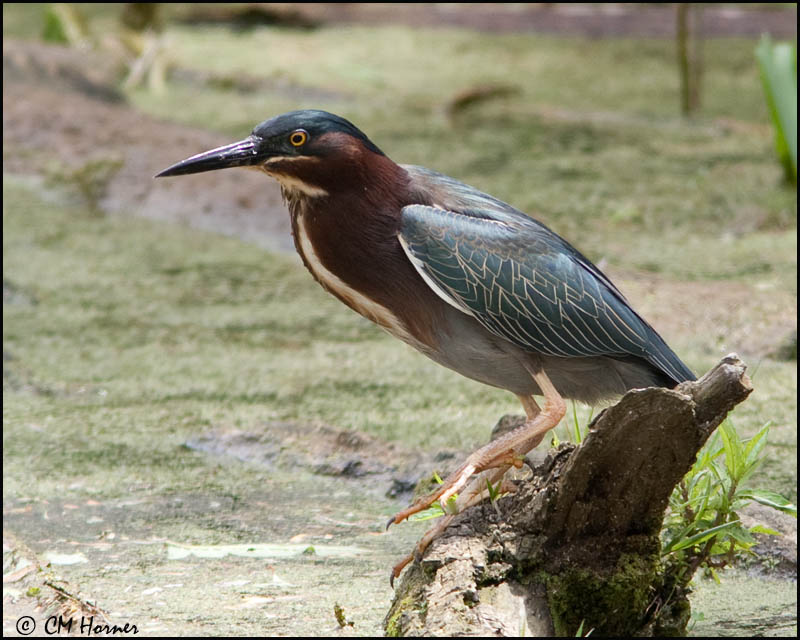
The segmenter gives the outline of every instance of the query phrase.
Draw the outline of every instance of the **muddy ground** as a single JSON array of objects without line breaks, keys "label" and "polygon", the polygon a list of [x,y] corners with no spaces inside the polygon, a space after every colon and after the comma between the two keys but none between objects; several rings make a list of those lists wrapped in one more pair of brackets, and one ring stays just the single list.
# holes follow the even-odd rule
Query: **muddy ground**
[{"label": "muddy ground", "polygon": [[[17,621],[29,614],[38,625],[33,635],[44,635],[42,601],[56,602],[65,611],[77,606],[90,616],[93,602],[115,625],[134,624],[147,635],[370,635],[381,632],[381,620],[389,605],[388,569],[413,543],[425,524],[409,525],[384,533],[385,516],[405,501],[421,470],[436,457],[453,458],[458,452],[430,454],[393,445],[333,426],[269,423],[260,434],[221,429],[199,434],[184,445],[209,457],[209,464],[253,464],[276,472],[264,486],[243,488],[236,495],[149,495],[146,486],[133,487],[129,500],[74,502],[56,495],[45,501],[8,500],[4,504],[4,570],[12,578],[4,592],[4,635],[15,635]],[[174,181],[153,181],[148,178],[175,160],[230,141],[226,137],[157,121],[131,109],[112,88],[113,69],[100,58],[87,65],[85,54],[8,40],[4,42],[3,140],[5,172],[45,183],[54,166],[79,166],[94,159],[120,166],[94,194],[103,210],[116,215],[137,215],[236,236],[271,249],[291,250],[288,220],[276,186],[249,172],[222,172]],[[709,317],[708,308],[687,304],[676,314],[653,318],[656,325],[667,328],[673,316],[728,336],[734,342],[746,335],[754,354],[762,354],[796,326],[791,300],[769,291],[749,303],[763,310],[754,326],[740,304],[741,292],[737,283],[672,283],[671,300],[716,299],[719,316]],[[771,605],[750,632],[780,636],[796,628],[796,596],[792,580],[796,578],[796,528],[784,518],[770,516],[788,535],[768,551],[785,579],[754,590],[750,582],[742,590],[740,609],[766,597]],[[179,542],[208,520],[252,534],[251,544],[190,546]],[[740,633],[739,608],[708,590],[702,595],[722,614],[710,628],[698,623],[697,632]],[[632,300],[652,295],[655,280],[639,275],[622,278]],[[288,540],[282,545],[260,545],[263,540]],[[337,621],[334,605],[344,607],[343,618]],[[747,580],[744,567],[736,579]]]},{"label": "muddy ground", "polygon": [[[227,19],[242,27],[258,24],[274,24],[310,28],[324,24],[405,24],[418,27],[454,27],[501,33],[527,32],[590,37],[673,37],[675,33],[675,10],[672,4],[633,5],[626,3],[471,3],[468,11],[459,5],[443,3],[305,3],[261,6],[245,12],[224,8],[195,8],[186,12],[185,21],[197,24]],[[790,38],[796,35],[791,7],[739,8],[732,4],[717,6],[710,4],[704,6],[700,20],[703,34],[708,37],[757,36],[767,32],[775,37]]]}]

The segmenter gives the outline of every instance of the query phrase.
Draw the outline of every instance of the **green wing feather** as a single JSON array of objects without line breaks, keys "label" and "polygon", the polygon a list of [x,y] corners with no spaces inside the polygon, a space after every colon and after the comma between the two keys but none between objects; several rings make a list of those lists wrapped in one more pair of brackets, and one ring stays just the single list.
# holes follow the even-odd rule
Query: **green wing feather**
[{"label": "green wing feather", "polygon": [[[636,356],[647,360],[676,381],[695,379],[693,375],[648,323],[637,314],[607,277],[568,243],[543,225],[487,195],[486,207],[455,211],[423,205],[411,205],[403,208],[400,240],[412,263],[434,290],[451,304],[474,317],[487,329],[521,347],[538,353],[566,357],[593,356]],[[474,191],[471,196],[477,203],[481,194]]]}]

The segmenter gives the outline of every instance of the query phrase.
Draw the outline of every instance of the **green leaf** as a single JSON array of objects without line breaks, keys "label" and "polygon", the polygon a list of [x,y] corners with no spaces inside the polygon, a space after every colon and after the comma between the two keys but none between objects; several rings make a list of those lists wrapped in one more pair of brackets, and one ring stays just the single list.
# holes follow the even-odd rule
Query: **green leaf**
[{"label": "green leaf", "polygon": [[776,149],[780,160],[783,165],[787,179],[796,184],[797,172],[797,88],[796,47],[789,43],[781,43],[773,44],[769,36],[764,35],[755,50],[765,94],[776,135]]},{"label": "green leaf", "polygon": [[684,548],[683,546],[679,546],[683,541],[687,539],[687,535],[696,528],[693,523],[684,528],[679,532],[669,538],[662,547],[662,554],[666,554]]},{"label": "green leaf", "polygon": [[487,488],[489,496],[491,502],[495,502],[500,494],[500,489],[502,482],[502,478],[496,485],[492,485],[488,478],[486,480]]},{"label": "green leaf", "polygon": [[730,553],[730,548],[732,544],[737,547],[746,551],[749,551],[749,545],[740,546],[737,542],[733,542],[726,538],[727,539],[715,541],[710,550],[707,557],[711,558],[721,556],[726,556]]},{"label": "green leaf", "polygon": [[709,471],[706,469],[704,469],[694,474],[687,484],[687,490],[690,494],[697,488],[700,490],[705,490],[707,493],[707,486],[705,488],[697,486],[703,482],[708,483],[710,479],[709,476]]},{"label": "green leaf", "polygon": [[797,509],[796,505],[792,503],[784,497],[774,492],[760,489],[743,489],[738,492],[737,497],[745,498],[749,498],[763,505],[768,506],[789,514],[796,518],[797,516]]},{"label": "green leaf", "polygon": [[65,3],[55,3],[48,6],[44,19],[45,19],[42,36],[45,41],[78,46],[85,44],[88,40],[89,35],[88,22],[86,18],[75,4]]},{"label": "green leaf", "polygon": [[745,448],[746,463],[751,463],[757,461],[761,453],[767,442],[767,438],[772,421],[768,421],[759,431],[754,437],[749,440]]},{"label": "green leaf", "polygon": [[739,484],[744,483],[747,479],[763,461],[762,452],[767,443],[767,437],[769,430],[770,422],[767,422],[757,434],[747,442],[744,451],[745,463],[740,475],[737,479]]},{"label": "green leaf", "polygon": [[732,522],[724,523],[715,527],[702,531],[694,535],[679,541],[673,546],[666,548],[663,553],[670,553],[696,545],[700,544],[708,540],[722,532],[732,528],[740,522],[738,520]]},{"label": "green leaf", "polygon": [[577,444],[581,443],[583,439],[583,435],[577,413],[577,405],[573,400],[572,404],[573,422],[572,420],[573,432],[572,436],[573,438],[573,442]]},{"label": "green leaf", "polygon": [[410,521],[423,521],[438,518],[446,514],[445,513],[438,502],[436,502],[427,509],[411,515],[408,519]]},{"label": "green leaf", "polygon": [[714,494],[714,485],[712,479],[709,473],[704,483],[698,487],[698,497],[701,501],[699,505],[694,511],[698,514],[703,514],[707,509],[710,501]]},{"label": "green leaf", "polygon": [[763,525],[759,524],[754,526],[749,529],[749,532],[753,534],[772,535],[782,535],[780,531],[775,530]]},{"label": "green leaf", "polygon": [[725,464],[729,474],[734,481],[738,481],[743,472],[745,461],[744,449],[742,442],[730,421],[726,419],[720,426],[720,431],[726,458]]},{"label": "green leaf", "polygon": [[445,510],[447,514],[454,515],[458,514],[457,500],[458,494],[454,494],[447,499],[445,506]]},{"label": "green leaf", "polygon": [[736,527],[733,527],[725,532],[727,536],[735,540],[739,543],[746,546],[747,549],[758,541],[745,529],[741,525]]}]

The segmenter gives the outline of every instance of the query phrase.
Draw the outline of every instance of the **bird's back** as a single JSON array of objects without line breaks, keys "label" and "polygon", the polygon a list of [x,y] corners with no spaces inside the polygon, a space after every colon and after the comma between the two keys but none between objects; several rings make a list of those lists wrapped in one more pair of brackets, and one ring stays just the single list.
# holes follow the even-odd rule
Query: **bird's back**
[{"label": "bird's back", "polygon": [[[539,222],[503,202],[447,176],[419,167],[405,166],[423,204],[404,207],[400,239],[418,270],[441,296],[495,334],[530,352],[541,354],[570,375],[567,369],[591,369],[591,358],[613,359],[626,386],[673,385],[696,377],[649,324],[635,312],[619,290],[602,271],[565,240]],[[574,377],[581,378],[579,370]]]}]

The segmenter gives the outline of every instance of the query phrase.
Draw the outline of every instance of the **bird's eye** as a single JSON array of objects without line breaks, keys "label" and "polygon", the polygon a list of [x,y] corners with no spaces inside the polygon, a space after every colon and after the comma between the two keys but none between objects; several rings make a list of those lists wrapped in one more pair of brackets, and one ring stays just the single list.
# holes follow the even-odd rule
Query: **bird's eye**
[{"label": "bird's eye", "polygon": [[308,133],[304,130],[300,129],[295,131],[289,136],[289,140],[292,145],[296,147],[300,147],[306,142],[308,138]]}]

